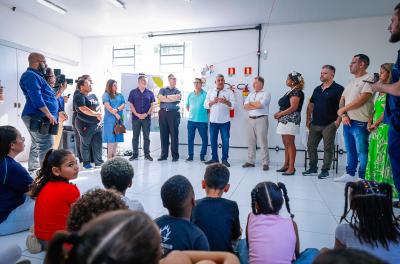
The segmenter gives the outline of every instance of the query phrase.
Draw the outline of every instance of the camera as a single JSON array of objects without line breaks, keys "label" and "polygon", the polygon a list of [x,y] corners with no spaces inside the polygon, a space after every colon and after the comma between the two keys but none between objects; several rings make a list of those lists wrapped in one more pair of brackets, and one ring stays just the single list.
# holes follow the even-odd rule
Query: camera
[{"label": "camera", "polygon": [[54,76],[55,74],[56,82],[54,88],[53,88],[55,91],[56,92],[59,90],[61,85],[66,82],[68,85],[72,85],[73,83],[73,79],[67,78],[66,77],[63,73],[62,75],[61,69],[54,69]]}]

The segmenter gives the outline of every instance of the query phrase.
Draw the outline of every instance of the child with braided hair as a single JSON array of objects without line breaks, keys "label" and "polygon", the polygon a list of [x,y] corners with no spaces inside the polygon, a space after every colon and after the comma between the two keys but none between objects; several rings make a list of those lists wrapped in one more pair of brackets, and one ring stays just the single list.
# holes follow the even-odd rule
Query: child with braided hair
[{"label": "child with braided hair", "polygon": [[[247,244],[249,248],[249,263],[252,264],[299,263],[311,263],[314,258],[319,252],[317,249],[307,249],[300,254],[300,245],[297,224],[293,221],[294,216],[291,212],[289,202],[286,186],[280,182],[276,184],[272,182],[261,182],[255,186],[251,193],[251,200],[252,212],[249,214],[246,229],[246,234]],[[279,212],[284,202],[290,218],[286,218],[279,215]]]},{"label": "child with braided hair", "polygon": [[366,251],[389,263],[400,263],[400,229],[399,220],[394,216],[392,205],[392,197],[393,193],[391,185],[386,183],[379,183],[372,181],[363,180],[356,182],[350,182],[346,184],[345,191],[345,205],[343,214],[340,221],[340,225],[336,228],[335,237],[335,249],[349,248],[353,248]]}]

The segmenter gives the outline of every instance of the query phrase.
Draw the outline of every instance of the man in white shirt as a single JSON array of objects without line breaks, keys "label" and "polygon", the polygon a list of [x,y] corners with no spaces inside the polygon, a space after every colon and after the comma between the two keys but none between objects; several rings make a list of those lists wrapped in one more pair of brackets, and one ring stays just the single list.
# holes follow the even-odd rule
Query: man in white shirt
[{"label": "man in white shirt", "polygon": [[262,164],[264,172],[265,171],[269,170],[269,162],[268,139],[268,128],[269,124],[268,120],[269,110],[269,106],[271,98],[271,93],[264,91],[264,78],[260,76],[254,78],[253,87],[254,89],[245,100],[244,109],[248,111],[249,118],[248,123],[248,161],[241,167],[246,168],[251,167],[255,167],[256,149],[257,143],[257,139],[260,143]]},{"label": "man in white shirt", "polygon": [[347,159],[346,174],[334,179],[334,181],[344,182],[355,181],[359,179],[355,176],[359,162],[358,174],[359,178],[364,179],[368,158],[368,143],[369,133],[367,129],[367,124],[369,119],[373,114],[373,91],[371,87],[371,82],[373,78],[366,71],[369,65],[369,56],[362,54],[358,54],[353,57],[350,66],[350,72],[356,77],[347,84],[341,98],[339,105],[338,116],[342,116],[343,128],[343,133],[347,155]]},{"label": "man in white shirt", "polygon": [[216,78],[216,88],[208,91],[206,99],[204,103],[204,107],[210,110],[210,137],[212,153],[212,157],[211,160],[207,161],[206,164],[210,164],[219,162],[218,153],[218,131],[221,135],[222,145],[222,162],[225,166],[230,167],[228,160],[230,129],[230,110],[234,108],[235,100],[234,95],[232,91],[224,88],[225,80],[223,74],[218,74]]}]

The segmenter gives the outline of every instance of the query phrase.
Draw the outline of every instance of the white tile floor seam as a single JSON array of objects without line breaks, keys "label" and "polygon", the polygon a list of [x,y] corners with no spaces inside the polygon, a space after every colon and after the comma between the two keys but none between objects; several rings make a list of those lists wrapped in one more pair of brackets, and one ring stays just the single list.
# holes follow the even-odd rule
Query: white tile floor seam
[{"label": "white tile floor seam", "polygon": [[[284,177],[275,171],[282,164],[270,164],[270,171],[263,171],[260,164],[253,168],[244,169],[240,166],[246,161],[236,157],[229,160],[231,164],[230,190],[223,194],[224,198],[235,200],[238,204],[242,229],[245,230],[248,215],[251,211],[251,198],[250,193],[257,183],[264,181],[283,182],[287,187],[291,211],[295,216],[294,220],[298,223],[301,248],[314,247],[318,248],[325,247],[332,247],[334,243],[334,233],[344,207],[344,183],[334,183],[332,178],[320,180],[315,176],[304,177],[301,173],[305,167],[296,166],[297,170],[296,175]],[[146,212],[154,219],[168,212],[162,205],[160,194],[161,186],[167,179],[176,174],[181,174],[187,177],[194,187],[196,199],[205,197],[205,192],[200,185],[203,178],[206,165],[198,160],[187,162],[184,153],[187,153],[187,146],[180,146],[181,159],[177,162],[172,162],[170,157],[168,161],[157,162],[160,151],[158,147],[151,149],[151,154],[154,159],[153,163],[145,160],[143,155],[139,155],[139,159],[131,162],[134,167],[135,174],[132,188],[127,190],[126,197],[139,200],[144,206]],[[31,259],[32,263],[41,263],[45,257],[44,253],[32,255],[26,250],[25,241],[28,231],[12,235],[0,237],[0,245],[17,244],[21,246],[23,251],[23,259]],[[100,169],[89,171],[82,171],[74,182],[78,187],[82,194],[94,187],[102,187]],[[235,150],[235,155],[247,156],[247,150]],[[280,214],[284,216],[290,217],[283,204]],[[198,158],[199,147],[195,146],[195,157]],[[337,174],[331,171],[331,177]]]}]

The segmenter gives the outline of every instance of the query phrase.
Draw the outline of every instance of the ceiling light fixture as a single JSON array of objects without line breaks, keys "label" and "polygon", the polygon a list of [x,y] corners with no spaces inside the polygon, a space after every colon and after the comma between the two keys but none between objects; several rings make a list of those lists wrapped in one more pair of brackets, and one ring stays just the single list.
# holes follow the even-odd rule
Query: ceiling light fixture
[{"label": "ceiling light fixture", "polygon": [[67,12],[68,11],[64,8],[48,0],[37,0],[37,2],[57,12],[62,14],[66,14]]},{"label": "ceiling light fixture", "polygon": [[119,0],[108,0],[110,3],[119,8],[126,8],[125,5],[125,3],[123,1]]}]

